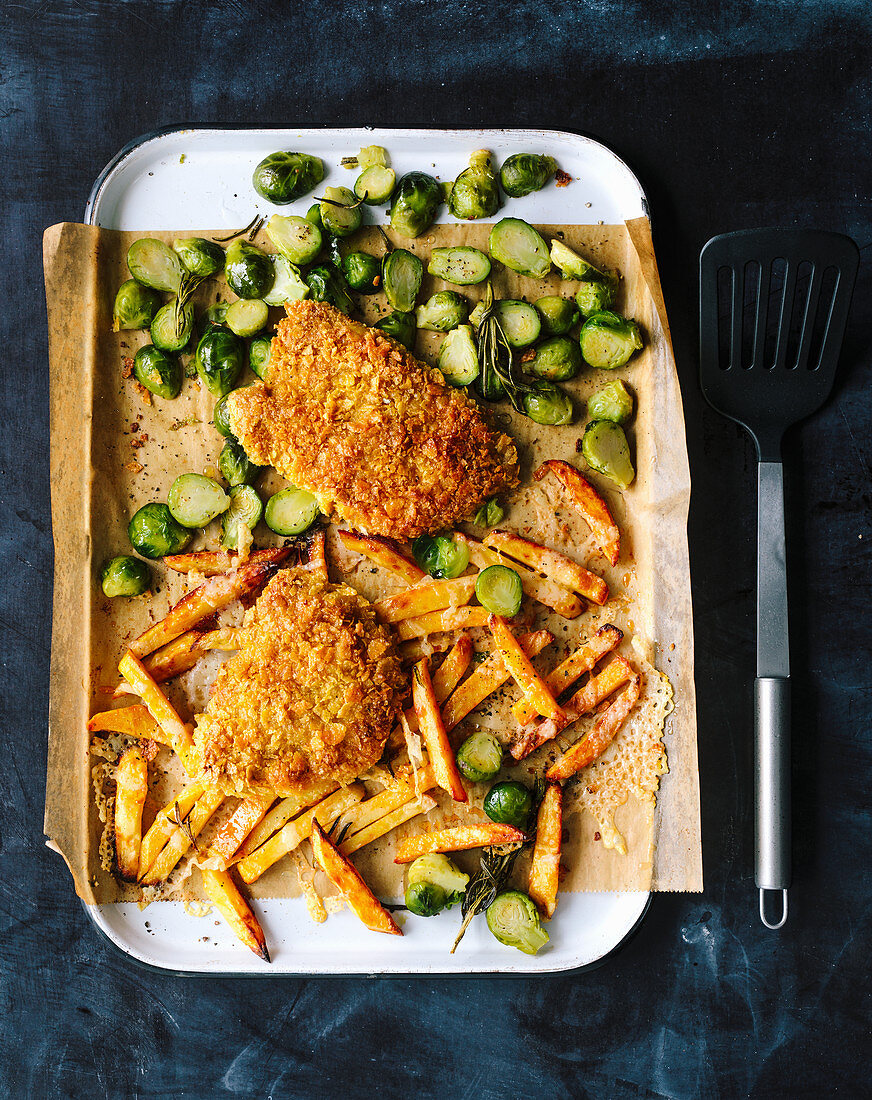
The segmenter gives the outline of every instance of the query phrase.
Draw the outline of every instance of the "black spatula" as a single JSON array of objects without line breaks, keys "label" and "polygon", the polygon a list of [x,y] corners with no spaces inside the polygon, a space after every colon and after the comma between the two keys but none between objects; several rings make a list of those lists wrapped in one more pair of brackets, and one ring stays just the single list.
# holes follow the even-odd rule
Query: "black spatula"
[{"label": "black spatula", "polygon": [[[780,928],[787,920],[787,891],[790,881],[790,726],[788,626],[781,442],[784,430],[818,410],[831,393],[859,261],[857,245],[845,235],[809,230],[769,229],[734,232],[711,239],[702,251],[700,259],[700,376],[703,393],[714,409],[744,426],[755,440],[758,456],[757,677],[755,685],[755,880],[759,889],[760,918],[769,928]],[[781,914],[773,921],[767,915],[766,890],[781,892]]]}]

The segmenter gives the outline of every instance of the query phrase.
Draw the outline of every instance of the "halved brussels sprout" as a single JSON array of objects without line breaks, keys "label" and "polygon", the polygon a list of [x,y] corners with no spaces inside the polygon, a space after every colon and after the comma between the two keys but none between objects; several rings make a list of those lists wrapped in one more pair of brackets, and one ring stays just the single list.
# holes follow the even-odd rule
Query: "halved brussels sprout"
[{"label": "halved brussels sprout", "polygon": [[437,365],[447,381],[454,386],[468,386],[479,377],[480,368],[476,346],[472,333],[472,326],[460,325],[447,334],[441,346]]},{"label": "halved brussels sprout", "polygon": [[436,579],[460,577],[469,565],[469,551],[466,543],[448,536],[438,536],[422,535],[415,539],[412,545],[413,554],[419,567]]},{"label": "halved brussels sprout", "polygon": [[195,364],[198,375],[209,391],[218,397],[222,397],[234,387],[243,365],[243,346],[239,338],[227,329],[219,328],[211,328],[203,335],[198,344],[195,356]]},{"label": "halved brussels sprout", "polygon": [[507,158],[500,170],[500,182],[506,194],[514,198],[521,197],[541,189],[555,173],[558,169],[558,164],[552,157],[529,153],[517,153]]},{"label": "halved brussels sprout", "polygon": [[524,348],[535,342],[541,332],[541,320],[535,308],[522,300],[502,299],[495,302],[494,311],[509,345],[513,348]]},{"label": "halved brussels sprout", "polygon": [[382,283],[385,294],[393,308],[402,312],[412,311],[420,288],[423,276],[423,265],[419,257],[406,249],[398,248],[386,254],[382,266]]},{"label": "halved brussels sprout", "polygon": [[576,377],[582,367],[582,356],[577,342],[565,336],[556,336],[542,342],[536,349],[535,357],[523,365],[529,373],[549,381],[565,381]]},{"label": "halved brussels sprout", "polygon": [[334,236],[341,238],[349,236],[360,227],[362,220],[362,213],[360,209],[360,201],[350,189],[343,187],[326,187],[320,207],[320,215],[323,228]]},{"label": "halved brussels sprout", "polygon": [[213,425],[220,434],[225,437],[234,437],[233,429],[230,425],[227,413],[227,400],[229,395],[225,395],[216,402],[213,412]]},{"label": "halved brussels sprout", "polygon": [[424,304],[416,309],[417,328],[433,331],[447,332],[463,323],[467,317],[468,308],[466,300],[460,295],[452,291],[443,291],[435,294]]},{"label": "halved brussels sprout", "polygon": [[277,151],[264,158],[256,167],[253,174],[253,184],[256,191],[261,197],[277,205],[286,205],[310,191],[325,178],[323,163],[319,158],[298,152]]},{"label": "halved brussels sprout", "polygon": [[567,334],[578,317],[578,311],[572,300],[556,295],[547,295],[538,299],[534,304],[541,317],[542,323],[542,333],[546,336],[555,336]]},{"label": "halved brussels sprout", "polygon": [[226,312],[225,323],[232,333],[240,337],[250,337],[260,332],[266,325],[269,315],[269,310],[265,301],[258,299],[240,299],[230,304]]},{"label": "halved brussels sprout", "polygon": [[258,378],[264,379],[270,361],[272,338],[268,336],[261,336],[253,339],[249,345],[248,352],[249,366]]},{"label": "halved brussels sprout", "polygon": [[282,256],[292,264],[297,266],[308,264],[316,258],[322,247],[322,235],[320,227],[305,218],[294,215],[285,216],[273,214],[266,224],[266,232],[272,242]]},{"label": "halved brussels sprout", "polygon": [[611,276],[583,279],[575,295],[575,301],[582,316],[587,317],[597,312],[607,311],[614,303],[617,286],[617,281]]},{"label": "halved brussels sprout", "polygon": [[275,271],[270,257],[257,247],[247,242],[237,239],[227,249],[225,263],[225,274],[228,285],[237,297],[245,299],[262,299],[271,290],[275,277]]},{"label": "halved brussels sprout", "polygon": [[411,863],[408,870],[405,902],[410,911],[416,915],[430,917],[461,900],[469,881],[469,876],[459,870],[445,854],[430,854],[418,858]]},{"label": "halved brussels sprout", "polygon": [[134,597],[142,594],[150,587],[151,575],[149,567],[143,561],[128,555],[123,555],[112,558],[104,564],[101,570],[101,584],[104,595],[111,598],[120,597]]},{"label": "halved brussels sprout", "polygon": [[493,614],[509,618],[517,614],[520,609],[523,595],[523,590],[520,576],[515,570],[497,563],[487,567],[477,575],[475,587],[476,597],[484,608]]},{"label": "halved brussels sprout", "polygon": [[591,468],[611,479],[622,489],[627,489],[636,477],[625,432],[619,424],[609,420],[597,420],[588,424],[582,439],[582,454]]},{"label": "halved brussels sprout", "polygon": [[380,205],[387,202],[390,198],[396,182],[396,174],[390,167],[379,165],[370,165],[363,170],[356,180],[354,187],[354,192],[357,198],[369,205]]},{"label": "halved brussels sprout", "polygon": [[191,237],[174,240],[172,247],[179,257],[186,270],[194,275],[205,278],[215,274],[223,269],[225,262],[224,249],[217,243],[201,237]]},{"label": "halved brussels sprout", "polygon": [[545,380],[534,383],[523,399],[525,414],[536,423],[544,425],[566,425],[572,422],[574,413],[571,398],[557,386]]},{"label": "halved brussels sprout", "polygon": [[229,497],[215,480],[198,473],[185,473],[175,479],[168,494],[167,505],[174,519],[185,528],[201,528],[226,511],[230,504]]},{"label": "halved brussels sprout", "polygon": [[551,267],[551,262],[546,242],[534,227],[522,220],[515,218],[504,218],[495,224],[491,230],[489,240],[489,251],[491,256],[512,270],[530,277],[541,278],[548,274]]},{"label": "halved brussels sprout", "polygon": [[460,174],[454,182],[448,201],[449,210],[456,218],[469,220],[492,216],[500,208],[500,197],[497,176],[493,168],[491,153],[487,150],[480,150],[473,153],[470,158],[470,166]]},{"label": "halved brussels sprout", "polygon": [[181,351],[189,342],[193,330],[194,314],[193,307],[189,302],[179,310],[174,300],[160,308],[150,326],[150,334],[154,346],[164,351],[173,352]]},{"label": "halved brussels sprout", "polygon": [[242,445],[233,437],[227,439],[217,461],[218,470],[231,487],[243,484],[249,484],[255,480],[264,468],[250,461]]},{"label": "halved brussels sprout", "polygon": [[173,399],[179,394],[183,380],[183,373],[181,365],[176,357],[152,345],[144,345],[135,354],[133,368],[134,378],[153,394],[166,399]]},{"label": "halved brussels sprout", "polygon": [[305,220],[318,227],[319,230],[323,230],[323,226],[320,215],[320,202],[315,202],[307,210],[304,216]]},{"label": "halved brussels sprout", "polygon": [[374,327],[394,339],[411,353],[414,349],[416,334],[416,320],[414,312],[395,311],[378,320]]},{"label": "halved brussels sprout", "polygon": [[113,331],[148,328],[161,307],[162,299],[157,290],[144,286],[135,279],[130,279],[121,284],[115,298],[113,310]]},{"label": "halved brussels sprout", "polygon": [[580,331],[579,340],[582,356],[589,365],[601,369],[613,369],[623,366],[635,352],[643,347],[642,334],[636,321],[626,319],[610,311],[602,311],[593,314],[586,320]]},{"label": "halved brussels sprout", "polygon": [[486,919],[488,927],[496,939],[502,944],[516,948],[526,954],[535,955],[542,946],[549,942],[550,937],[541,924],[538,910],[528,895],[516,890],[500,892],[486,910]]},{"label": "halved brussels sprout", "polygon": [[189,542],[193,536],[191,531],[179,524],[173,517],[167,505],[163,503],[151,503],[140,508],[131,519],[128,528],[128,536],[133,547],[142,556],[153,559],[180,552]]},{"label": "halved brussels sprout", "polygon": [[222,517],[222,528],[221,547],[232,551],[240,549],[240,527],[246,528],[251,532],[261,519],[263,512],[263,506],[259,496],[253,487],[247,484],[236,484],[229,490],[230,504]]},{"label": "halved brussels sprout", "polygon": [[127,264],[131,274],[139,283],[159,291],[178,294],[183,274],[183,265],[174,251],[165,242],[151,238],[141,238],[130,245],[127,255]]},{"label": "halved brussels sprout", "polygon": [[378,290],[382,281],[382,261],[372,255],[362,252],[353,252],[344,257],[342,264],[343,273],[350,288],[360,293],[369,294]]},{"label": "halved brussels sprout", "polygon": [[497,497],[492,497],[483,504],[476,513],[473,521],[477,526],[484,527],[493,527],[500,523],[505,516],[505,511]]},{"label": "halved brussels sprout", "polygon": [[431,176],[418,170],[405,175],[400,179],[394,192],[390,215],[390,226],[399,234],[406,237],[417,237],[431,225],[443,200],[443,193],[439,183]]},{"label": "halved brussels sprout", "polygon": [[458,769],[465,778],[473,782],[486,782],[495,778],[501,768],[503,752],[501,744],[493,733],[483,730],[478,730],[465,739],[457,751],[456,758]]},{"label": "halved brussels sprout", "polygon": [[601,271],[584,259],[580,255],[558,238],[553,238],[551,243],[550,258],[565,279],[571,279],[580,280],[585,278],[591,273],[605,278],[605,273]]},{"label": "halved brussels sprout", "polygon": [[361,148],[357,157],[357,163],[360,168],[364,168],[375,165],[382,166],[387,166],[389,162],[387,150],[383,147],[376,145],[372,145]]},{"label": "halved brussels sprout", "polygon": [[265,520],[268,527],[274,532],[282,536],[291,536],[303,533],[314,523],[320,513],[320,507],[317,499],[305,490],[290,487],[279,491],[270,497],[266,505]]},{"label": "halved brussels sprout", "polygon": [[354,304],[347,291],[344,275],[331,264],[324,264],[309,270],[304,279],[310,289],[312,300],[320,302],[327,302],[346,314],[350,314],[354,308]]},{"label": "halved brussels sprout", "polygon": [[590,419],[596,421],[612,421],[620,425],[631,419],[633,412],[633,397],[623,381],[618,379],[606,384],[589,397],[587,403],[587,414]]},{"label": "halved brussels sprout", "polygon": [[490,789],[483,802],[483,809],[491,820],[499,823],[511,825],[523,831],[529,824],[535,805],[532,792],[524,783],[509,780],[494,784]]},{"label": "halved brussels sprout", "polygon": [[428,273],[456,285],[473,285],[484,281],[491,272],[491,262],[487,255],[478,249],[470,246],[458,246],[456,247],[436,247],[431,252],[427,269]]},{"label": "halved brussels sprout", "polygon": [[307,298],[311,290],[301,277],[298,268],[281,254],[276,254],[269,257],[274,269],[274,282],[269,292],[263,299],[267,306],[282,306],[291,301],[298,301]]}]

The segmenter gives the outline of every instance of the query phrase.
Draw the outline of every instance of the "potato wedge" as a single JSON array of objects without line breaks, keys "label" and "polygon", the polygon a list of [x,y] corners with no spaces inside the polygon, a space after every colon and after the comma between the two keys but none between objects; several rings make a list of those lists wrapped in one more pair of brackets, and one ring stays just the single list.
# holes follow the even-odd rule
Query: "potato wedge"
[{"label": "potato wedge", "polygon": [[309,538],[307,543],[308,555],[308,563],[303,567],[317,573],[325,583],[329,582],[329,575],[326,554],[326,537],[323,530],[316,530]]},{"label": "potato wedge", "polygon": [[374,606],[379,616],[384,622],[393,623],[403,620],[420,617],[426,614],[446,608],[460,607],[468,603],[475,589],[475,576],[433,581],[427,583],[413,586],[393,596],[375,601]]},{"label": "potato wedge", "polygon": [[502,844],[522,842],[527,839],[524,833],[513,826],[486,822],[469,825],[450,827],[432,832],[403,837],[398,843],[394,862],[400,864],[408,863],[425,854],[457,851]]},{"label": "potato wedge", "polygon": [[403,641],[438,633],[477,628],[486,625],[488,613],[482,606],[463,606],[435,611],[413,618],[401,620],[395,624],[398,636]]},{"label": "potato wedge", "polygon": [[115,732],[145,740],[150,739],[162,744],[171,745],[170,740],[142,703],[94,714],[88,721],[87,728],[89,732]]},{"label": "potato wedge", "polygon": [[370,930],[396,935],[403,934],[390,914],[381,904],[366,884],[356,869],[329,841],[316,820],[312,827],[311,841],[315,858],[331,882],[342,894],[355,914]]},{"label": "potato wedge", "polygon": [[192,846],[196,847],[196,838],[225,799],[223,792],[208,788],[200,797],[189,813],[181,819],[182,824],[177,826],[149,869],[140,872],[139,883],[144,886],[155,885],[166,880],[177,864]]},{"label": "potato wedge", "polygon": [[468,634],[462,633],[457,639],[452,648],[432,676],[433,689],[438,703],[442,705],[466,673],[472,661],[473,651],[472,642]]},{"label": "potato wedge", "polygon": [[339,530],[337,534],[340,541],[346,549],[366,557],[408,583],[412,586],[424,578],[425,573],[415,562],[403,555],[393,541],[382,537],[361,535],[355,532]]},{"label": "potato wedge", "polygon": [[[209,631],[190,630],[142,660],[143,666],[157,683],[162,683],[192,669],[206,652],[212,650],[232,650],[238,648],[241,632],[239,628],[226,627]],[[122,682],[113,693],[115,697],[131,693],[131,688],[126,682]]]},{"label": "potato wedge", "polygon": [[252,551],[244,561],[240,555],[222,551],[201,551],[183,554],[165,556],[162,560],[166,566],[178,572],[185,573],[195,572],[207,577],[231,572],[241,565],[263,563],[279,565],[286,561],[295,551],[296,547],[287,547],[269,548]]},{"label": "potato wedge", "polygon": [[275,795],[269,794],[262,797],[248,797],[239,802],[233,813],[223,824],[208,849],[208,856],[217,856],[223,863],[225,868],[250,833],[264,817],[275,799]]},{"label": "potato wedge", "polygon": [[339,847],[343,854],[349,855],[370,843],[380,838],[399,826],[419,815],[431,811],[437,804],[434,799],[425,794],[417,795],[413,793],[413,797],[395,810],[346,838]]},{"label": "potato wedge", "polygon": [[[416,792],[412,780],[408,783],[401,781],[354,805],[337,820],[336,835],[346,839],[383,818],[416,797]],[[432,770],[428,765],[419,771],[425,791],[436,784]]]},{"label": "potato wedge", "polygon": [[207,895],[230,926],[239,940],[265,962],[270,963],[270,959],[263,931],[255,915],[236,885],[229,872],[201,868],[204,889]]},{"label": "potato wedge", "polygon": [[[575,593],[566,588],[511,560],[508,565],[520,576],[523,591],[526,596],[551,608],[565,618],[571,619],[576,618],[583,612],[585,604]],[[464,535],[456,534],[454,538],[463,538],[469,548],[470,560],[481,570],[495,564],[505,565],[506,561],[501,554]]]},{"label": "potato wedge", "polygon": [[491,614],[488,624],[505,666],[522,691],[528,703],[540,714],[548,718],[557,719],[560,715],[560,709],[546,683],[533,666],[503,617]]},{"label": "potato wedge", "polygon": [[152,866],[171,835],[178,829],[178,821],[185,819],[206,789],[206,782],[200,778],[189,784],[162,809],[158,813],[142,840],[139,864],[139,873],[140,877]]},{"label": "potato wedge", "polygon": [[195,774],[198,769],[194,754],[194,744],[190,727],[184,724],[172,704],[147,672],[139,659],[128,650],[118,666],[121,674],[143,701],[152,716],[159,725],[183,764],[189,775]]},{"label": "potato wedge", "polygon": [[548,784],[538,810],[535,843],[529,872],[528,895],[537,904],[543,916],[550,919],[555,911],[557,899],[562,836],[562,789],[559,783]]},{"label": "potato wedge", "polygon": [[468,798],[457,767],[453,751],[447,737],[442,717],[434,692],[427,658],[423,658],[413,667],[412,692],[413,704],[419,727],[437,784],[456,801],[466,803]]},{"label": "potato wedge", "polygon": [[641,692],[641,676],[636,672],[632,681],[599,717],[588,735],[572,746],[546,771],[546,778],[550,780],[565,780],[591,763],[605,751],[634,707]]},{"label": "potato wedge", "polygon": [[148,791],[148,777],[147,764],[136,746],[131,746],[120,757],[116,770],[116,791],[114,815],[114,829],[117,867],[122,878],[129,881],[135,881],[138,875],[142,837],[141,825],[143,808]]},{"label": "potato wedge", "polygon": [[263,844],[274,834],[298,814],[322,801],[338,788],[333,781],[321,780],[313,783],[303,791],[291,796],[281,798],[252,830],[234,856],[235,862],[249,855]]},{"label": "potato wedge", "polygon": [[604,500],[581,474],[578,470],[566,462],[557,460],[547,460],[532,475],[537,482],[545,477],[549,471],[554,473],[569,494],[572,504],[590,528],[598,547],[612,566],[616,565],[620,555],[620,532]]},{"label": "potato wedge", "polygon": [[525,564],[559,584],[563,585],[599,605],[604,605],[608,600],[609,594],[608,585],[604,579],[586,569],[566,555],[512,533],[501,531],[490,531],[483,540],[485,546]]}]

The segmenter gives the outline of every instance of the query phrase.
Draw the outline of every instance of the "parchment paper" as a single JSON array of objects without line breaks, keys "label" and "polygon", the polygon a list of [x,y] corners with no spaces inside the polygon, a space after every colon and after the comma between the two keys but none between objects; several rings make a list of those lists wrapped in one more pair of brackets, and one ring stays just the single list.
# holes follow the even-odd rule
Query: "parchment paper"
[{"label": "parchment paper", "polygon": [[[106,600],[99,586],[99,569],[104,559],[130,550],[125,531],[130,515],[146,501],[163,501],[174,478],[183,471],[213,473],[221,442],[211,423],[214,399],[191,378],[176,400],[147,403],[123,374],[123,364],[148,337],[143,333],[110,331],[114,291],[128,275],[124,259],[130,242],[144,235],[65,223],[46,230],[44,256],[50,344],[52,514],[56,556],[45,833],[68,861],[79,896],[91,904],[136,896],[101,868],[98,848],[103,828],[92,791],[94,759],[88,752],[87,716],[115,705],[109,693],[118,681],[117,664],[127,644],[187,591],[187,578],[154,564],[155,592],[135,600]],[[595,261],[623,275],[617,309],[638,319],[646,334],[646,349],[613,375],[587,370],[568,386],[582,413],[574,426],[541,427],[499,405],[495,413],[518,442],[522,458],[522,488],[511,497],[504,525],[569,552],[584,563],[593,551],[585,526],[568,509],[556,483],[531,487],[530,471],[546,458],[562,458],[585,469],[576,447],[584,428],[583,401],[609,377],[624,377],[636,395],[638,412],[629,432],[639,475],[624,494],[597,479],[622,531],[622,559],[613,571],[600,556],[590,566],[607,578],[615,598],[570,622],[538,611],[534,626],[550,626],[557,638],[536,663],[547,670],[604,622],[613,621],[636,640],[623,646],[631,660],[645,656],[670,678],[676,705],[665,726],[669,773],[663,776],[652,821],[650,806],[632,797],[615,814],[615,824],[627,841],[627,855],[605,846],[595,820],[568,800],[565,889],[702,889],[691,607],[685,522],[690,492],[682,407],[648,221],[642,217],[625,225],[544,227]],[[394,837],[360,852],[356,863],[378,893],[398,893],[400,874],[391,861]],[[397,588],[397,582],[344,555],[331,539],[331,568],[365,595]],[[467,243],[486,248],[488,225],[438,225],[417,242],[397,242],[425,254],[436,245]],[[501,269],[493,278],[496,296],[534,298],[560,290],[556,271],[538,284]],[[254,885],[254,896],[298,894],[296,877],[284,860]],[[202,674],[190,673],[170,689],[182,709],[203,704]],[[150,815],[172,787],[162,768],[153,768]],[[433,363],[442,335],[420,332],[416,354]],[[481,723],[502,724],[515,695],[504,692]],[[382,294],[363,299],[365,320],[373,322],[385,308]],[[380,239],[372,228],[359,238],[362,249],[381,254]],[[272,470],[260,484],[263,497],[285,484]],[[446,285],[426,275],[420,301]],[[216,546],[215,525],[189,547]],[[197,292],[201,306],[214,300],[217,283]],[[279,540],[261,525],[255,535],[258,546]],[[179,233],[149,233],[170,242]],[[462,288],[474,300],[480,288]]]}]

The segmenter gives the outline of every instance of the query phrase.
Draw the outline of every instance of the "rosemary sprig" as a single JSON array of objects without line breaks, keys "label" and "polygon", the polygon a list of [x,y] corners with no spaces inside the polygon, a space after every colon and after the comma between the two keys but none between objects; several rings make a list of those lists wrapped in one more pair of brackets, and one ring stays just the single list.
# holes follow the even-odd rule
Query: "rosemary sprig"
[{"label": "rosemary sprig", "polygon": [[488,279],[482,301],[483,311],[478,330],[478,354],[481,372],[481,390],[483,394],[493,393],[495,380],[500,383],[514,409],[519,412],[524,412],[523,397],[525,393],[530,392],[529,387],[517,378],[514,372],[512,351],[495,311],[495,300],[491,283]]},{"label": "rosemary sprig", "polygon": [[251,221],[243,228],[235,231],[224,237],[212,237],[216,243],[227,243],[238,237],[251,233],[256,234],[264,220],[262,216],[255,214]]},{"label": "rosemary sprig", "polygon": [[365,200],[365,198],[359,198],[356,202],[350,203],[343,202],[339,200],[323,197],[313,196],[319,202],[325,202],[341,209],[353,210],[359,208]]},{"label": "rosemary sprig", "polygon": [[182,817],[178,802],[174,802],[173,811],[171,819],[182,831],[199,855],[199,849],[195,838],[190,827],[189,820],[193,807]]},{"label": "rosemary sprig", "polygon": [[178,294],[175,300],[173,312],[174,330],[177,339],[181,338],[185,325],[185,307],[204,278],[186,272],[181,281]]},{"label": "rosemary sprig", "polygon": [[484,849],[482,853],[480,869],[473,877],[467,886],[461,906],[461,912],[464,919],[450,953],[455,951],[473,917],[486,909],[493,901],[507,883],[517,856],[524,844],[495,846]]}]

